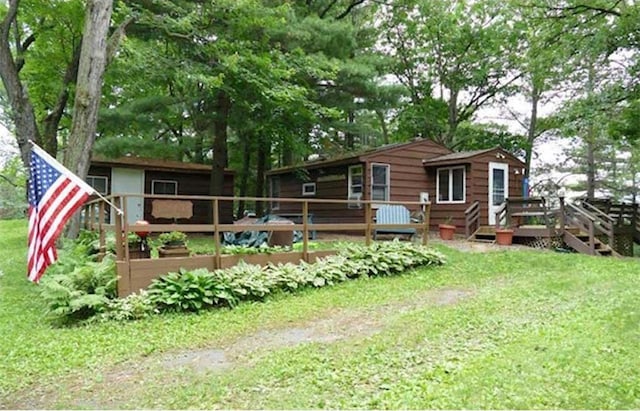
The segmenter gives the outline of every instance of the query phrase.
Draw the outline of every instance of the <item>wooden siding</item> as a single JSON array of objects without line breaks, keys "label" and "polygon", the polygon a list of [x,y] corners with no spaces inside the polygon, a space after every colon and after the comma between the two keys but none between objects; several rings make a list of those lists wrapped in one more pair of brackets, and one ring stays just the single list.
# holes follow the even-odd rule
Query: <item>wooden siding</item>
[{"label": "wooden siding", "polygon": [[87,175],[90,176],[107,177],[107,194],[111,194],[111,169],[110,167],[98,166],[92,166],[94,165],[90,166],[90,167]]},{"label": "wooden siding", "polygon": [[[287,198],[313,198],[346,200],[348,195],[348,171],[349,165],[343,165],[324,168],[319,168],[308,170],[308,178],[302,178],[302,173],[290,173],[271,176],[269,178],[280,178],[280,197]],[[356,209],[348,208],[346,204],[318,204],[310,203],[308,212],[313,214],[313,223],[338,223],[361,222],[364,216],[364,209]],[[302,213],[302,205],[293,203],[280,203],[280,209],[272,210],[273,214],[283,214]],[[316,196],[302,196],[302,185],[309,182],[316,182]]]},{"label": "wooden siding", "polygon": [[[152,180],[158,180],[177,181],[177,195],[209,195],[210,173],[199,173],[189,172],[187,173],[164,171],[145,170],[145,176],[144,191],[148,194],[152,194]],[[152,209],[152,199],[145,199],[144,208],[144,215],[146,220],[153,224],[173,223],[212,224],[212,205],[210,201],[202,200],[193,200],[193,217],[190,219],[178,219],[175,221],[172,219],[160,218],[156,219],[151,215]],[[231,223],[233,220],[233,204],[230,202],[222,202],[220,205],[220,223]],[[226,173],[224,181],[223,196],[233,196],[233,175]]]},{"label": "wooden siding", "polygon": [[[371,164],[388,164],[390,168],[390,201],[402,201],[415,202],[420,200],[420,193],[429,191],[429,180],[426,171],[422,164],[422,160],[441,156],[450,153],[449,149],[429,140],[421,140],[421,141],[396,149],[376,153],[365,157],[367,164],[365,172],[365,199],[371,198]],[[416,211],[418,205],[413,205],[411,211]],[[429,198],[433,198],[431,192]],[[431,187],[435,189],[435,184]]]},{"label": "wooden siding", "polygon": [[[349,166],[361,164],[363,168],[363,200],[371,199],[371,164],[388,164],[390,168],[390,201],[419,201],[420,192],[427,191],[428,184],[425,170],[421,160],[433,158],[449,153],[450,150],[430,140],[420,140],[403,145],[351,158],[349,163],[341,162],[340,164],[330,163],[326,168],[317,163],[312,164],[304,172],[304,167],[286,172],[270,175],[269,178],[280,178],[280,197],[289,198],[310,198],[339,199],[346,200],[348,196],[348,170]],[[315,223],[340,223],[361,222],[364,216],[364,209],[348,208],[346,204],[310,204],[309,211],[313,215]],[[272,211],[276,214],[297,213],[301,212],[300,206],[291,204],[281,204],[281,209]],[[316,196],[302,196],[302,184],[306,182],[316,182]],[[411,207],[413,211],[417,209],[417,205]],[[332,181],[321,181],[328,178]],[[344,176],[339,180],[336,176]]]},{"label": "wooden siding", "polygon": [[[452,218],[451,223],[457,227],[457,233],[463,233],[465,225],[464,211],[475,201],[480,201],[480,224],[488,224],[489,167],[489,162],[504,163],[509,164],[509,197],[515,197],[522,196],[522,181],[523,177],[522,170],[524,164],[518,160],[508,157],[501,159],[496,158],[496,152],[492,151],[471,159],[471,164],[465,164],[466,180],[466,195],[464,204],[437,204],[436,199],[436,177],[437,169],[445,167],[455,167],[455,165],[438,167],[427,167],[429,194],[432,200],[431,217],[431,229],[437,229],[438,224],[446,223],[448,216]],[[519,174],[514,174],[517,168]]]}]

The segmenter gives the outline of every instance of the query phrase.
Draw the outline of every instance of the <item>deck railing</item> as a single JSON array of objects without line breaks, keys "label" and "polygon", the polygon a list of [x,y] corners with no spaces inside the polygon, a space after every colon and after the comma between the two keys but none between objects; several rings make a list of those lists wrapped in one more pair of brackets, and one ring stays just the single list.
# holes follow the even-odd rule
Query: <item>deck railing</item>
[{"label": "deck railing", "polygon": [[465,211],[465,235],[468,240],[479,227],[480,213],[480,201],[474,201]]},{"label": "deck railing", "polygon": [[[561,207],[566,224],[573,226],[588,234],[588,254],[596,255],[596,235],[603,235],[607,237],[610,246],[613,248],[615,239],[614,224],[609,220],[601,218],[574,204],[561,202]],[[564,228],[561,230],[565,233]]]},{"label": "deck railing", "polygon": [[[125,274],[131,277],[132,266],[137,266],[140,260],[131,259],[129,245],[126,240],[128,233],[144,232],[151,233],[159,233],[173,231],[181,231],[187,233],[202,233],[212,235],[215,246],[215,254],[212,261],[207,262],[208,267],[222,267],[221,238],[224,232],[262,231],[269,232],[285,232],[302,231],[302,251],[299,256],[306,261],[312,260],[309,250],[309,241],[311,232],[363,232],[366,244],[371,244],[373,231],[377,229],[405,229],[410,228],[422,231],[422,244],[427,245],[430,209],[430,203],[415,202],[377,201],[359,200],[363,208],[361,222],[337,223],[327,222],[309,223],[310,205],[317,208],[323,206],[344,206],[345,210],[354,201],[348,200],[281,198],[187,196],[149,195],[133,194],[115,194],[106,198],[123,211],[122,215],[117,214],[116,210],[107,205],[104,200],[98,199],[87,203],[84,207],[84,225],[87,229],[99,231],[100,249],[104,254],[106,248],[105,233],[111,231],[115,233],[115,248],[118,271],[122,278]],[[130,198],[138,198],[154,200],[195,201],[205,201],[211,204],[210,223],[199,223],[195,224],[181,223],[145,224],[129,223],[127,215],[132,211],[127,208]],[[290,204],[285,214],[300,210],[300,223],[281,225],[271,225],[222,223],[220,217],[222,205],[226,203],[230,207],[239,200],[270,203],[277,200],[281,205]],[[377,207],[385,204],[404,205],[422,214],[421,223],[378,224],[374,220],[374,212]],[[146,270],[159,269],[158,275],[164,274],[168,265],[150,268],[147,259]],[[119,296],[121,290],[125,295],[136,290],[129,286],[124,288],[119,286]],[[271,212],[277,215],[277,211]]]}]

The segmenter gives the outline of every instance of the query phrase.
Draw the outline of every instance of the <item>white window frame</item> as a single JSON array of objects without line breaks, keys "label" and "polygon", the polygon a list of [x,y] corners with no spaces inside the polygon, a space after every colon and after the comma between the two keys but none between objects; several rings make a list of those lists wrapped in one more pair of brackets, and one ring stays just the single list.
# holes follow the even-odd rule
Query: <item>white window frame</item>
[{"label": "white window frame", "polygon": [[[281,181],[280,176],[272,176],[269,181],[270,181],[269,188],[269,197],[274,198],[279,198],[281,193]],[[271,210],[279,210],[280,208],[280,202],[278,201],[272,200],[271,203]],[[274,194],[274,184],[277,182],[278,192],[276,197]]]},{"label": "white window frame", "polygon": [[163,183],[167,184],[168,183],[172,183],[174,186],[174,193],[172,194],[163,193],[159,195],[177,195],[178,191],[178,182],[174,180],[152,180],[151,183],[151,193],[154,194],[158,194],[156,193],[155,192],[155,184],[158,183]]},{"label": "white window frame", "polygon": [[[347,200],[355,200],[357,201],[348,203],[348,208],[358,209],[362,208],[361,202],[364,190],[364,165],[360,164],[348,166],[348,187]],[[353,176],[359,174],[361,177],[360,192],[356,193],[353,192]],[[354,173],[355,169],[360,169],[359,173]]]},{"label": "white window frame", "polygon": [[[466,201],[466,166],[462,166],[444,167],[436,169],[436,202],[439,204],[464,204]],[[440,191],[440,175],[441,171],[448,170],[449,179],[448,190],[448,197],[449,199],[453,198],[453,171],[459,169],[463,170],[462,178],[463,190],[462,196],[462,200],[441,200]]]},{"label": "white window frame", "polygon": [[[391,172],[389,164],[381,163],[371,163],[370,172],[370,185],[371,201],[390,201],[390,193],[391,189],[390,180],[390,176]],[[374,175],[373,171],[374,167],[382,167],[386,168],[386,179],[385,183],[386,191],[384,199],[373,199]]]},{"label": "white window frame", "polygon": [[302,186],[302,196],[315,196],[316,194],[316,183],[314,182],[311,182],[307,183],[303,183]]},{"label": "white window frame", "polygon": [[[108,177],[104,176],[88,175],[85,181],[93,188],[98,192],[103,195],[107,195],[108,193],[109,186],[108,185]],[[104,182],[105,191],[98,191],[93,183],[96,180],[103,180]],[[92,179],[93,181],[91,182],[88,180]]]}]

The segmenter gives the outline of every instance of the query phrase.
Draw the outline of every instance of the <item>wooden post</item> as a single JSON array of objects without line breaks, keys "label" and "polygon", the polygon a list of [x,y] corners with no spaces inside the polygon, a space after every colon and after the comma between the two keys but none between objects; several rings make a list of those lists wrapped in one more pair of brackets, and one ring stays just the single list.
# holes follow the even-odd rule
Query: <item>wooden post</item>
[{"label": "wooden post", "polygon": [[103,225],[104,225],[105,207],[105,202],[100,200],[99,207],[98,217],[99,243],[99,254],[103,256],[106,254],[106,250],[105,231]]},{"label": "wooden post", "polygon": [[427,246],[428,244],[429,229],[430,219],[430,214],[431,202],[427,202],[423,207],[424,207],[423,216],[424,223],[423,232],[423,237],[422,242],[423,246]]},{"label": "wooden post", "polygon": [[371,243],[372,225],[372,206],[370,202],[367,202],[365,206],[365,221],[366,225],[365,234],[365,243],[368,247]]},{"label": "wooden post", "polygon": [[593,221],[589,219],[589,244],[590,252],[591,256],[596,254],[595,249],[595,236],[594,223]]},{"label": "wooden post", "polygon": [[123,209],[124,213],[123,218],[123,229],[120,235],[123,239],[124,243],[124,258],[128,264],[130,259],[129,252],[129,244],[128,240],[129,228],[128,219],[126,216],[126,211],[127,197],[125,194],[123,202],[125,209]]},{"label": "wooden post", "polygon": [[303,231],[303,260],[309,263],[308,248],[308,239],[309,235],[308,226],[308,201],[305,200],[303,203],[302,215]]},{"label": "wooden post", "polygon": [[[123,245],[122,230],[122,221],[126,216],[126,212],[125,210],[121,216],[116,213],[114,220],[115,220],[115,229],[116,251],[116,258],[119,262],[124,259],[123,253],[124,251]],[[122,197],[119,196],[114,198],[115,206],[121,209]],[[111,211],[115,213],[115,210],[111,210]]]},{"label": "wooden post", "polygon": [[564,198],[563,196],[559,196],[560,209],[559,212],[559,223],[560,235],[563,237],[566,229],[566,212]]},{"label": "wooden post", "polygon": [[[96,208],[96,204],[92,203],[93,204],[90,204],[88,221],[85,221],[85,228],[87,228],[91,230],[94,230],[95,218]],[[87,218],[87,214],[85,211],[85,218]],[[88,222],[88,227],[87,225]]]},{"label": "wooden post", "polygon": [[215,252],[215,264],[216,268],[221,268],[221,246],[219,226],[219,200],[216,196],[213,201],[213,218],[214,230]]}]

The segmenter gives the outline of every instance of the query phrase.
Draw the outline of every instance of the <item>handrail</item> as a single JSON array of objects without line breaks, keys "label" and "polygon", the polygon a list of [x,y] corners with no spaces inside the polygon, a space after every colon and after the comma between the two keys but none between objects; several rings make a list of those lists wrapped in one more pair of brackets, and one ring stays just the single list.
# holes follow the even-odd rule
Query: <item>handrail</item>
[{"label": "handrail", "polygon": [[[407,201],[388,201],[358,200],[365,208],[364,221],[352,223],[315,224],[308,222],[309,208],[309,203],[322,204],[352,204],[355,200],[252,197],[195,196],[185,195],[153,195],[137,193],[135,194],[116,194],[106,197],[125,212],[121,215],[116,215],[111,208],[105,207],[105,199],[97,199],[87,202],[83,207],[86,216],[85,227],[89,229],[95,229],[95,218],[99,221],[98,227],[100,231],[100,246],[102,250],[105,245],[104,230],[109,229],[119,233],[126,233],[140,231],[145,231],[149,233],[178,230],[188,232],[202,232],[213,233],[216,240],[216,250],[220,249],[219,239],[222,232],[227,231],[233,232],[250,230],[259,231],[288,231],[303,230],[303,253],[307,253],[309,233],[313,231],[364,231],[368,244],[373,230],[379,228],[410,228],[423,230],[422,243],[427,246],[431,202]],[[136,197],[146,199],[192,200],[203,200],[211,202],[213,206],[213,223],[191,224],[130,224],[125,217],[127,213],[127,197]],[[294,224],[283,226],[270,226],[225,224],[220,221],[220,202],[233,202],[239,200],[261,201],[267,203],[274,201],[282,203],[298,203],[302,208],[302,224]],[[418,205],[424,216],[423,222],[419,223],[377,224],[371,222],[371,209],[373,204],[380,205]],[[118,260],[129,260],[128,244],[121,235],[116,235],[116,247],[118,255]],[[104,224],[105,220],[108,215],[110,209],[114,224]],[[219,250],[214,257],[219,260]],[[96,206],[100,211],[96,215]]]},{"label": "handrail", "polygon": [[[495,212],[495,227],[498,228],[500,227],[500,223],[503,219],[504,218],[502,217],[507,218],[508,212],[508,199],[505,199],[505,200],[501,205]],[[506,222],[509,223],[509,221]]]},{"label": "handrail", "polygon": [[470,238],[472,229],[472,227],[477,227],[479,222],[480,214],[480,202],[476,200],[464,211],[465,217],[465,232],[466,238]]},{"label": "handrail", "polygon": [[598,208],[588,202],[584,201],[580,202],[581,207],[586,209],[587,211],[595,214],[599,216],[600,216],[600,218],[609,220],[612,224],[615,220],[615,219]]},{"label": "handrail", "polygon": [[597,231],[607,236],[609,240],[609,245],[613,250],[614,242],[614,229],[613,223],[607,222],[592,215],[582,208],[570,203],[567,203],[565,211],[571,211],[571,213],[567,213],[567,217],[573,217],[573,220],[579,223],[582,223],[582,227],[587,229],[589,236],[589,244],[592,254],[595,253],[595,232]]}]

